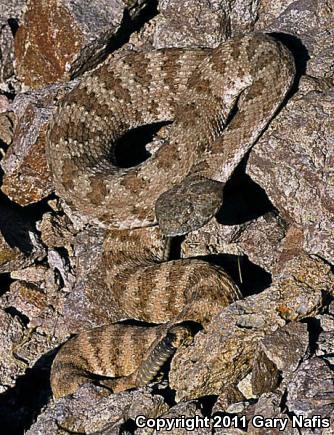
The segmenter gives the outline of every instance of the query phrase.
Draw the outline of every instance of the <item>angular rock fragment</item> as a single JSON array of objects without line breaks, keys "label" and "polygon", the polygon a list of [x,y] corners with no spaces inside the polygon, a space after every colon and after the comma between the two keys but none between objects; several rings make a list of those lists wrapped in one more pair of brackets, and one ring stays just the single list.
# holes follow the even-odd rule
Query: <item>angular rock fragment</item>
[{"label": "angular rock fragment", "polygon": [[313,416],[328,417],[334,413],[334,372],[333,367],[329,365],[326,361],[317,357],[306,361],[300,366],[287,386],[287,406],[290,412],[293,412],[295,415],[309,418]]},{"label": "angular rock fragment", "polygon": [[218,223],[216,219],[213,219],[197,231],[193,231],[187,235],[182,245],[182,254],[184,258],[199,256],[222,254],[240,255],[247,255],[251,262],[257,264],[269,272],[272,272],[280,256],[281,247],[286,231],[280,219],[271,212],[252,221],[238,225],[223,225]]},{"label": "angular rock fragment", "polygon": [[14,101],[11,108],[15,115],[15,128],[12,143],[1,163],[4,173],[2,191],[12,200],[23,206],[39,201],[51,193],[53,189],[51,175],[48,168],[45,153],[45,148],[46,132],[49,121],[55,107],[55,103],[62,98],[65,94],[75,83],[65,85],[59,85],[51,86],[40,91],[24,94],[20,94]]},{"label": "angular rock fragment", "polygon": [[161,395],[151,395],[147,389],[126,392],[118,394],[112,395],[106,389],[87,384],[79,389],[73,396],[69,396],[60,400],[56,403],[51,402],[43,413],[39,416],[37,420],[26,433],[28,435],[34,435],[38,433],[51,433],[57,435],[72,432],[78,432],[90,434],[95,433],[103,433],[107,434],[118,433],[113,431],[114,427],[118,427],[129,419],[134,420],[139,412],[143,415],[149,417],[156,417],[167,411],[168,407]]},{"label": "angular rock fragment", "polygon": [[260,31],[273,32],[279,35],[296,52],[296,59],[300,69],[306,68],[306,73],[314,77],[333,77],[334,70],[333,65],[333,16],[332,9],[327,0],[299,0],[295,1],[287,0],[281,0],[273,2],[268,1],[262,2],[259,8],[259,18],[255,25],[255,30]]},{"label": "angular rock fragment", "polygon": [[[249,419],[249,425],[247,433],[251,435],[279,435],[282,433],[292,435],[299,435],[299,431],[293,427],[292,422],[286,413],[282,412],[281,407],[282,398],[280,393],[267,393],[262,395],[254,407],[251,413],[248,415]],[[269,426],[261,428],[261,425],[266,418]],[[277,422],[276,428],[274,425],[275,419]]]},{"label": "angular rock fragment", "polygon": [[117,306],[105,283],[106,275],[103,251],[103,242],[105,238],[105,230],[97,228],[89,228],[77,234],[74,244],[74,252],[76,260],[76,281],[73,290],[67,297],[64,306],[63,313],[68,331],[73,333],[86,328],[116,321],[120,319],[117,312]]},{"label": "angular rock fragment", "polygon": [[[6,112],[10,102],[6,102],[4,98],[0,98],[0,157],[1,160],[1,154],[5,154],[5,151],[12,142],[13,136],[13,120],[10,112]],[[2,108],[5,110],[1,110]]]},{"label": "angular rock fragment", "polygon": [[156,48],[173,47],[191,47],[195,46],[210,47],[214,47],[227,38],[228,20],[226,13],[215,1],[209,0],[210,1],[200,0],[195,2],[172,0],[164,0],[159,2],[159,14],[154,35],[154,41],[153,43]]},{"label": "angular rock fragment", "polygon": [[329,332],[323,332],[319,334],[316,345],[316,355],[320,357],[326,358],[326,360],[332,364],[334,363],[334,330],[333,330]]},{"label": "angular rock fragment", "polygon": [[10,247],[0,232],[0,273],[7,273],[23,266],[28,265],[30,261],[23,253],[18,250],[20,249]]},{"label": "angular rock fragment", "polygon": [[291,322],[272,333],[264,337],[259,344],[254,359],[252,377],[252,388],[254,393],[258,395],[267,392],[274,391],[279,384],[282,372],[286,372],[290,373],[296,370],[299,364],[306,353],[309,345],[309,338],[306,324],[298,322]]},{"label": "angular rock fragment", "polygon": [[[211,425],[209,424],[209,420],[207,417],[208,424],[205,425],[204,417],[200,409],[199,404],[193,401],[188,401],[176,405],[169,409],[170,410],[160,416],[160,427],[155,429],[150,430],[150,428],[140,428],[135,431],[135,435],[147,435],[151,434],[153,435],[173,433],[182,435],[183,434],[189,434],[189,432],[194,432],[199,435],[212,434]],[[168,428],[166,421],[169,420],[172,426],[171,428]],[[197,415],[197,425],[195,425]]]},{"label": "angular rock fragment", "polygon": [[17,79],[15,74],[14,67],[15,58],[14,51],[14,39],[15,33],[18,27],[18,21],[22,13],[25,2],[25,0],[1,0],[0,5],[0,90],[9,93],[18,92],[20,89],[20,84]]},{"label": "angular rock fragment", "polygon": [[247,167],[248,174],[259,184],[264,188],[270,199],[286,219],[302,229],[303,235],[303,247],[307,252],[321,256],[330,262],[334,262],[334,228],[333,224],[334,182],[331,172],[334,156],[334,129],[332,120],[334,115],[334,95],[333,90],[320,92],[310,91],[306,95],[294,97],[276,119],[252,150]]},{"label": "angular rock fragment", "polygon": [[5,391],[10,387],[12,387],[15,383],[16,378],[24,373],[27,366],[19,359],[15,355],[16,346],[19,344],[23,337],[24,332],[24,328],[17,316],[13,316],[0,309],[0,345],[1,349],[0,356],[0,371],[1,375],[0,382],[0,393]]},{"label": "angular rock fragment", "polygon": [[129,5],[130,2],[119,0],[87,0],[76,2],[69,0],[48,0],[28,0],[22,23],[15,37],[15,48],[17,72],[24,85],[30,88],[39,88],[58,81],[65,81],[97,65],[108,53],[108,45],[122,23],[123,15],[127,11],[130,16],[136,17],[147,0],[139,0]]},{"label": "angular rock fragment", "polygon": [[41,233],[41,239],[44,244],[49,248],[59,248],[66,247],[67,250],[72,253],[73,252],[74,236],[75,232],[69,220],[66,216],[56,216],[50,213],[47,213],[43,215],[42,221],[38,225],[38,229]]},{"label": "angular rock fragment", "polygon": [[178,399],[193,399],[204,395],[219,394],[225,389],[235,385],[251,371],[254,352],[259,342],[264,336],[282,326],[289,320],[297,320],[317,313],[323,304],[323,298],[325,294],[333,294],[334,282],[333,276],[328,266],[320,260],[301,255],[287,263],[281,273],[275,280],[271,287],[259,294],[253,295],[232,304],[223,310],[221,314],[214,318],[205,333],[199,332],[195,337],[193,345],[178,351],[173,359],[170,375],[170,383],[172,388],[176,389]]},{"label": "angular rock fragment", "polygon": [[0,201],[0,273],[6,273],[14,271],[32,264],[36,258],[42,258],[44,254],[43,248],[40,244],[32,223],[25,215],[23,209],[11,203],[2,195]]}]

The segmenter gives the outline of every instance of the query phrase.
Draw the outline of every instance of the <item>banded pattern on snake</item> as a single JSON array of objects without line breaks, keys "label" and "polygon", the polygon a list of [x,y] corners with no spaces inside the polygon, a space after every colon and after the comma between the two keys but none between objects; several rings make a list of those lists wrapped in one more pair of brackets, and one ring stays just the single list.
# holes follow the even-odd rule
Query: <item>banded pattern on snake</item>
[{"label": "banded pattern on snake", "polygon": [[[109,58],[95,70],[85,75],[77,86],[64,98],[49,127],[47,149],[48,161],[53,174],[56,191],[66,203],[96,224],[111,229],[105,246],[108,270],[107,286],[126,317],[154,323],[170,322],[166,325],[146,328],[114,324],[81,334],[64,345],[54,361],[51,377],[52,389],[56,397],[71,393],[95,371],[98,375],[119,377],[112,383],[115,391],[141,384],[140,378],[147,380],[150,376],[137,376],[142,368],[147,374],[160,358],[155,346],[167,349],[162,337],[184,320],[196,321],[204,325],[225,306],[241,296],[236,286],[222,269],[198,259],[166,261],[165,243],[170,236],[186,233],[206,223],[221,205],[223,187],[236,165],[255,142],[280,107],[293,82],[295,71],[292,55],[280,42],[265,34],[250,34],[235,38],[213,49],[168,49],[142,53],[133,52]],[[171,120],[169,143],[160,147],[149,159],[132,168],[119,168],[115,152],[118,141],[130,130],[144,125]],[[188,336],[187,329],[180,326],[175,331],[179,347]]]}]

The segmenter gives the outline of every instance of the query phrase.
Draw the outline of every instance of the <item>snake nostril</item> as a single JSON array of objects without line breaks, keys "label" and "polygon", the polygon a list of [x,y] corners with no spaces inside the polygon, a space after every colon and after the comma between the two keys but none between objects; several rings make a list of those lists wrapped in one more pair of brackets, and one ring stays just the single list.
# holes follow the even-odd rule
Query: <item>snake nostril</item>
[{"label": "snake nostril", "polygon": [[110,159],[114,165],[120,168],[129,168],[134,167],[150,158],[157,149],[151,150],[149,151],[146,147],[154,138],[161,128],[171,123],[170,121],[165,121],[139,126],[128,131],[117,140],[113,148]]}]

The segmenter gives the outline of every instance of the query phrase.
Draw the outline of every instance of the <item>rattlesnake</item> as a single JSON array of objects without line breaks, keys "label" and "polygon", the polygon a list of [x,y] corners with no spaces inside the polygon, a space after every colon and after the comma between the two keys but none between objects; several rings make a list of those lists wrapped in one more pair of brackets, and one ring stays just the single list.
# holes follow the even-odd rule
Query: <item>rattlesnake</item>
[{"label": "rattlesnake", "polygon": [[[223,270],[199,259],[167,261],[164,243],[172,236],[185,233],[200,227],[210,219],[221,205],[223,186],[237,164],[254,143],[273,117],[291,87],[295,72],[292,55],[281,43],[266,35],[256,33],[233,39],[213,49],[165,49],[142,53],[132,52],[108,59],[95,70],[85,75],[77,86],[64,98],[48,128],[47,155],[57,192],[69,206],[88,218],[91,222],[111,229],[105,247],[108,270],[107,284],[125,317],[156,323],[170,322],[166,326],[148,327],[119,324],[104,326],[80,334],[66,343],[56,357],[52,367],[51,384],[55,397],[72,393],[94,373],[117,378],[104,382],[116,391],[145,383],[153,377],[168,356],[191,335],[190,328],[181,321],[195,321],[204,325],[225,306],[241,296],[236,286]],[[140,126],[173,120],[169,133],[169,142],[161,146],[150,158],[134,167],[120,168],[117,159],[117,142],[130,130]]]}]

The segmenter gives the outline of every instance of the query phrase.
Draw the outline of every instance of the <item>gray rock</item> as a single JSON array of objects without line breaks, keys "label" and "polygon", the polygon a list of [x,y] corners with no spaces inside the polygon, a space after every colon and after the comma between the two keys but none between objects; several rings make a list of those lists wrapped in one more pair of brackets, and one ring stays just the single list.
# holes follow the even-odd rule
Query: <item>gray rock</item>
[{"label": "gray rock", "polygon": [[182,253],[184,258],[197,256],[214,255],[218,254],[245,255],[254,263],[257,264],[269,272],[272,272],[280,256],[281,247],[285,234],[285,229],[280,219],[272,213],[268,213],[258,218],[240,225],[223,225],[218,223],[216,219],[213,219],[207,224],[201,228],[188,234],[182,244]]},{"label": "gray rock", "polygon": [[317,313],[322,304],[324,291],[332,295],[333,290],[333,276],[328,267],[320,260],[302,256],[287,263],[270,288],[260,293],[236,302],[224,309],[221,314],[214,318],[205,333],[199,332],[195,337],[193,345],[178,351],[173,359],[170,374],[170,384],[177,392],[178,400],[185,399],[193,399],[205,395],[218,394],[226,388],[235,385],[251,371],[253,356],[258,343],[266,335],[284,325],[286,320],[297,320]]},{"label": "gray rock", "polygon": [[14,66],[15,55],[14,52],[14,38],[17,24],[23,10],[26,0],[1,0],[0,5],[0,91],[11,93],[20,91],[20,84],[15,75]]},{"label": "gray rock", "polygon": [[334,113],[334,90],[324,90],[323,92],[315,91],[308,92],[302,96],[297,94],[287,105],[252,150],[247,168],[248,174],[265,189],[270,199],[286,219],[301,228],[303,233],[303,247],[307,252],[321,256],[334,263],[334,233],[333,218],[334,186],[331,174],[331,161],[333,157],[334,130],[332,120]]},{"label": "gray rock", "polygon": [[289,411],[298,416],[309,418],[313,416],[329,417],[334,411],[334,370],[324,360],[315,357],[302,363],[287,386],[287,404]]},{"label": "gray rock", "polygon": [[195,46],[210,47],[216,46],[221,42],[227,39],[228,17],[221,2],[214,0],[205,1],[201,0],[194,2],[187,0],[183,1],[173,0],[163,0],[159,2],[159,9],[160,13],[154,35],[153,44],[156,48],[173,47],[191,47]]},{"label": "gray rock", "polygon": [[[281,408],[282,396],[280,393],[266,393],[260,397],[249,416],[249,425],[247,434],[254,435],[262,435],[267,434],[274,435],[278,435],[282,433],[292,435],[299,435],[299,431],[295,428],[292,427],[292,423],[288,415],[283,412]],[[280,424],[275,428],[259,428],[258,425],[262,418],[268,419],[269,423],[273,424],[274,419],[277,418]],[[283,431],[281,424],[286,424]]]},{"label": "gray rock", "polygon": [[[200,435],[211,434],[210,420],[207,417],[205,424],[203,415],[200,408],[200,405],[194,401],[188,401],[176,405],[169,409],[169,411],[161,415],[158,421],[159,427],[151,429],[147,427],[139,428],[135,431],[136,435],[152,435],[173,433],[178,434],[187,434],[190,432],[194,432]],[[167,427],[167,420],[171,426]],[[197,419],[197,425],[196,422],[196,417]]]},{"label": "gray rock", "polygon": [[333,332],[334,330],[334,316],[331,314],[323,314],[316,317],[318,318],[320,322],[320,326],[324,332]]},{"label": "gray rock", "polygon": [[102,434],[117,433],[116,429],[129,418],[133,419],[137,414],[139,409],[141,414],[150,417],[155,417],[160,415],[168,409],[168,407],[161,395],[151,395],[149,390],[145,389],[121,393],[116,395],[112,395],[105,389],[86,384],[79,389],[73,396],[69,396],[62,399],[55,403],[51,402],[26,433],[28,435],[41,435],[47,433],[58,435],[71,432],[79,432],[87,434],[104,433]]},{"label": "gray rock", "polygon": [[316,345],[316,355],[320,357],[326,358],[330,363],[334,363],[334,330],[333,330],[329,332],[323,332],[319,334]]},{"label": "gray rock", "polygon": [[0,3],[0,16],[5,20],[9,20],[7,19],[14,18],[19,19],[23,11],[24,5],[26,4],[27,0],[10,0],[12,1],[5,0],[1,0]]},{"label": "gray rock", "polygon": [[4,392],[10,387],[14,385],[16,378],[24,373],[27,367],[27,366],[23,361],[16,357],[16,348],[23,338],[24,328],[18,317],[13,316],[0,309],[0,345],[1,349],[0,356],[0,372],[1,376],[0,381],[0,393]]},{"label": "gray rock", "polygon": [[290,373],[296,370],[301,361],[305,357],[309,344],[309,339],[307,325],[299,322],[291,322],[268,335],[259,343],[254,360],[252,375],[252,389],[255,394],[260,395],[263,393],[272,391],[278,386],[282,372]]},{"label": "gray rock", "polygon": [[[306,58],[306,52],[302,53],[300,42],[307,48],[307,54],[310,58],[307,64],[306,73],[314,77],[333,77],[334,70],[333,57],[333,16],[331,7],[327,0],[299,0],[295,1],[287,0],[288,1],[270,2],[260,2],[264,4],[260,11],[259,18],[256,23],[255,28],[257,30],[287,34],[287,38],[295,45],[299,55],[297,59],[299,63],[302,57]],[[292,34],[298,38],[293,42]]]}]

